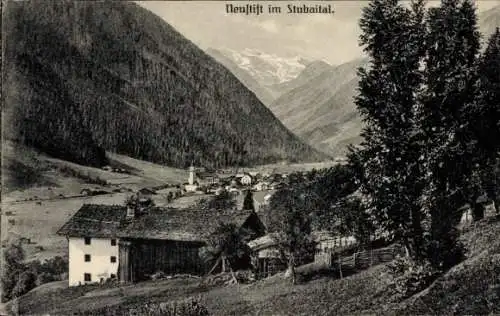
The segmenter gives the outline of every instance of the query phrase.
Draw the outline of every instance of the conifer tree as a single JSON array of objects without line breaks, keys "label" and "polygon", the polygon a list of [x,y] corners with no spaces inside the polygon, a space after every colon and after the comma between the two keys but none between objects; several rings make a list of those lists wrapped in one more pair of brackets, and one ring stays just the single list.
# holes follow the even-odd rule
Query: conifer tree
[{"label": "conifer tree", "polygon": [[250,210],[255,211],[253,196],[253,194],[251,190],[248,190],[245,196],[243,203],[243,210]]},{"label": "conifer tree", "polygon": [[478,87],[479,91],[478,96],[473,108],[471,116],[474,120],[472,127],[474,130],[474,136],[477,141],[476,162],[479,172],[482,177],[482,187],[489,198],[494,201],[498,212],[500,208],[500,180],[499,178],[500,130],[500,31],[498,27],[495,32],[490,37],[484,53],[481,57],[479,64],[479,80]]},{"label": "conifer tree", "polygon": [[421,122],[426,142],[425,150],[421,153],[425,156],[425,165],[428,170],[428,175],[425,193],[425,205],[431,216],[430,239],[427,249],[427,255],[433,265],[445,269],[456,262],[460,253],[455,226],[461,217],[457,210],[468,201],[468,181],[471,177],[474,147],[471,141],[470,117],[467,110],[475,98],[476,92],[476,59],[480,45],[474,4],[469,0],[443,0],[440,7],[430,9],[428,17],[427,56],[425,63],[425,90],[422,95],[422,103]]},{"label": "conifer tree", "polygon": [[363,166],[363,173],[360,177],[362,191],[369,197],[369,207],[375,214],[383,228],[392,233],[405,244],[408,255],[418,259],[423,256],[423,234],[420,198],[423,187],[422,173],[418,159],[421,154],[416,114],[417,102],[416,97],[422,83],[422,75],[419,68],[425,53],[424,45],[425,30],[423,22],[425,9],[423,1],[414,1],[410,9],[406,8],[396,0],[383,1],[374,0],[364,9],[360,23],[362,32],[361,43],[371,60],[370,69],[360,69],[359,94],[356,99],[356,104],[365,122],[365,126],[362,135],[364,139],[361,150],[353,154],[351,158],[361,159]]}]

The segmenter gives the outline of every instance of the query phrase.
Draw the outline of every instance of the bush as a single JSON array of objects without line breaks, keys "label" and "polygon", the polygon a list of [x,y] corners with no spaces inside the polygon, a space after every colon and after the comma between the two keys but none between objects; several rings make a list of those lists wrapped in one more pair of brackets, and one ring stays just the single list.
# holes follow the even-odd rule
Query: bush
[{"label": "bush", "polygon": [[466,249],[462,242],[458,240],[459,238],[459,231],[453,228],[450,232],[443,236],[440,236],[430,241],[427,246],[427,257],[431,264],[432,264],[438,269],[442,271],[446,271],[455,265],[459,263],[465,259],[465,255]]},{"label": "bush", "polygon": [[390,279],[389,289],[390,289],[393,298],[397,301],[407,298],[421,291],[431,284],[441,272],[437,270],[428,262],[418,263],[407,257],[396,256],[396,259],[387,265],[387,273]]},{"label": "bush", "polygon": [[208,316],[210,314],[205,306],[201,304],[199,300],[194,298],[189,298],[184,300],[174,301],[162,303],[145,303],[140,305],[130,306],[124,306],[120,305],[116,306],[106,307],[90,311],[72,313],[74,315],[102,315],[106,316],[113,315],[134,315],[163,316]]},{"label": "bush", "polygon": [[24,262],[25,254],[21,244],[18,242],[9,245],[3,254],[4,258],[4,264],[2,272],[2,301],[6,301],[24,294],[37,286],[54,281],[63,280],[67,277],[68,265],[68,260],[59,256],[46,260],[43,263],[37,260],[26,263]]},{"label": "bush", "polygon": [[66,166],[61,166],[57,169],[61,172],[66,175],[81,179],[87,182],[88,183],[100,185],[105,186],[107,185],[107,181],[104,180],[96,176],[97,177],[92,177],[89,173],[85,173],[82,171],[75,170],[70,167]]},{"label": "bush", "polygon": [[[26,268],[23,263],[25,256],[24,250],[19,242],[9,244],[3,252],[3,260],[1,281],[2,289],[2,302],[10,300],[13,296],[12,294],[17,285],[20,276]],[[19,293],[19,288],[15,290]]]},{"label": "bush", "polygon": [[43,284],[51,282],[56,281],[56,278],[52,274],[45,272],[43,272],[37,276],[36,281],[36,286],[39,286]]},{"label": "bush", "polygon": [[14,298],[19,297],[23,295],[32,289],[36,287],[36,276],[33,272],[29,271],[23,271],[19,276],[19,278],[15,286],[12,290],[11,295]]}]

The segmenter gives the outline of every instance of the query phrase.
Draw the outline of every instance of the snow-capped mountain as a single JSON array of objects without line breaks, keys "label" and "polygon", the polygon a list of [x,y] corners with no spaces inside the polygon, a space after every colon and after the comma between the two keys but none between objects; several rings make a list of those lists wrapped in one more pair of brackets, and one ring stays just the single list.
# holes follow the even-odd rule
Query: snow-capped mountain
[{"label": "snow-capped mountain", "polygon": [[257,82],[264,86],[272,85],[282,83],[296,78],[302,71],[310,61],[310,60],[300,56],[290,57],[284,57],[259,51],[255,49],[248,48],[241,51],[237,51],[229,49],[218,49],[222,54],[229,58],[241,68],[248,72]]}]

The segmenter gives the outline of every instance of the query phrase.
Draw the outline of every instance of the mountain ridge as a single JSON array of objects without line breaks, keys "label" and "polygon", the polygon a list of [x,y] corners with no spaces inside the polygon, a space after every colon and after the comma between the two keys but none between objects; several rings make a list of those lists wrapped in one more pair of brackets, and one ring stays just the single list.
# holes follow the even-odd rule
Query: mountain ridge
[{"label": "mountain ridge", "polygon": [[221,51],[211,48],[207,48],[206,53],[208,54],[229,70],[250,90],[255,93],[255,94],[263,104],[267,105],[273,103],[274,97],[271,92],[254,79],[248,72],[240,67],[231,59],[225,55]]},{"label": "mountain ridge", "polygon": [[307,64],[305,68],[298,74],[298,76],[288,81],[283,82],[278,84],[273,84],[267,88],[273,91],[273,95],[277,96],[278,98],[284,94],[287,93],[296,88],[307,83],[310,80],[318,76],[322,73],[331,69],[334,67],[324,61],[320,60],[316,60]]}]

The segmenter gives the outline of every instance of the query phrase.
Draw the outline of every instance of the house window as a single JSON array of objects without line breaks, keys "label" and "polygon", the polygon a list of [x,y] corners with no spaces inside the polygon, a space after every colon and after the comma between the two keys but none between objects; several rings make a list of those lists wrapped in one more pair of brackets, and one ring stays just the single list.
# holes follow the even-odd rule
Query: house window
[{"label": "house window", "polygon": [[111,256],[110,259],[111,264],[112,263],[116,263],[116,256]]},{"label": "house window", "polygon": [[116,275],[115,274],[111,274],[110,277],[112,279],[116,279]]},{"label": "house window", "polygon": [[116,239],[111,239],[111,246],[116,246]]},{"label": "house window", "polygon": [[86,282],[90,282],[91,280],[91,274],[89,273],[84,273],[84,281]]},{"label": "house window", "polygon": [[84,240],[85,245],[90,245],[91,243],[91,238],[89,237],[85,237]]},{"label": "house window", "polygon": [[84,257],[84,261],[86,262],[90,262],[91,260],[91,255],[89,254],[85,254]]}]

